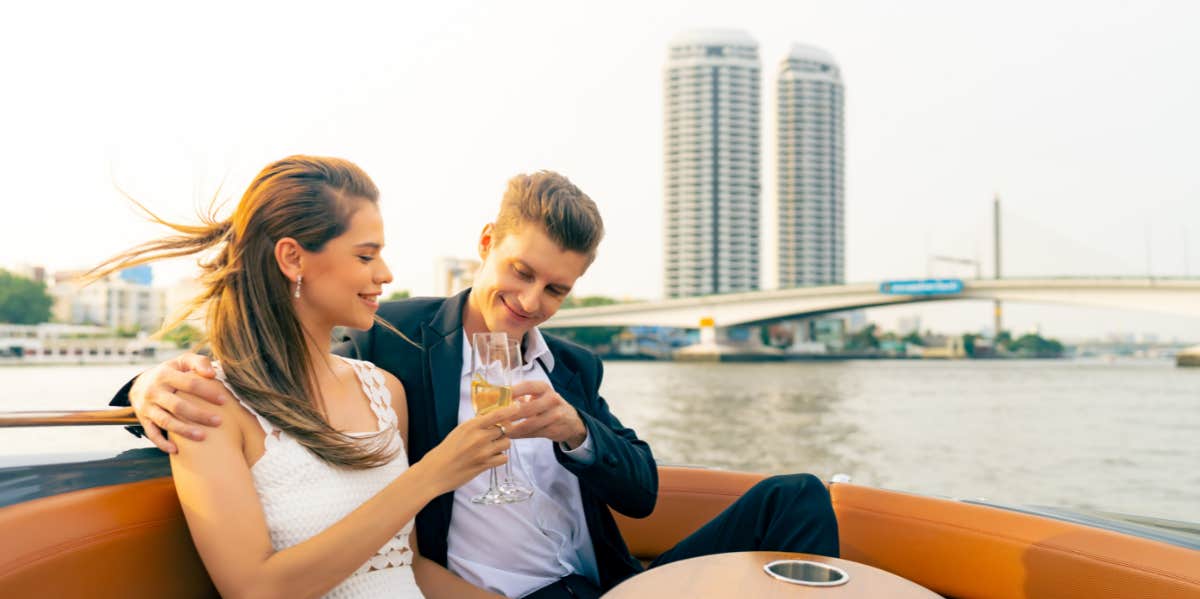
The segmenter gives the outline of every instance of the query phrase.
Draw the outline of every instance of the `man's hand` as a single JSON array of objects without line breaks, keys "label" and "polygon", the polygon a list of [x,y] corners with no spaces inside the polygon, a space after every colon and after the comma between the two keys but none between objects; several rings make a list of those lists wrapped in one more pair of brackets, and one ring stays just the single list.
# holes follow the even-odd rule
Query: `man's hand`
[{"label": "man's hand", "polygon": [[543,381],[524,381],[513,386],[512,393],[514,398],[529,396],[518,403],[521,407],[516,418],[525,418],[509,428],[508,437],[513,438],[546,438],[558,443],[565,443],[569,449],[576,449],[586,440],[588,432],[576,409],[571,405],[547,383]]},{"label": "man's hand", "polygon": [[[213,404],[220,405],[233,400],[228,391],[220,381],[215,380],[215,373],[209,358],[188,352],[137,376],[129,392],[129,398],[146,437],[165,453],[176,453],[177,447],[165,437],[164,430],[199,442],[206,437],[202,427],[215,427],[221,423],[221,416],[194,398],[197,397]],[[185,392],[195,397],[186,398],[177,395],[176,391]]]}]

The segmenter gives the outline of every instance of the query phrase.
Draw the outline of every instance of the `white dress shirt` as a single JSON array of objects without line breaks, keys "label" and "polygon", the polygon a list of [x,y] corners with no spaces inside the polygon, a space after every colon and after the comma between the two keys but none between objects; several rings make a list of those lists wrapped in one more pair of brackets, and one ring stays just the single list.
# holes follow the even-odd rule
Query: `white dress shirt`
[{"label": "white dress shirt", "polygon": [[[512,597],[521,597],[570,574],[584,575],[598,585],[598,573],[595,554],[585,520],[578,478],[559,464],[554,455],[552,441],[543,438],[513,439],[510,454],[515,473],[534,488],[533,496],[527,501],[501,505],[483,505],[472,503],[469,498],[483,494],[489,486],[489,472],[485,472],[455,491],[453,511],[447,539],[449,570],[477,586]],[[524,364],[519,381],[549,381],[547,373],[554,368],[554,358],[537,328],[528,333]],[[471,345],[463,332],[463,365],[460,383],[459,424],[475,416],[470,396]],[[595,460],[590,433],[581,446],[564,454],[585,464]]]}]

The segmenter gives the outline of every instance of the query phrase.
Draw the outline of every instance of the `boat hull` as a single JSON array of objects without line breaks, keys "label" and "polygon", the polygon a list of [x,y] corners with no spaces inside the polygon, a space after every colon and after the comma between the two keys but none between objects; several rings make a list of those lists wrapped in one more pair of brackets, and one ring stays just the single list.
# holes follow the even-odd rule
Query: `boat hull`
[{"label": "boat hull", "polygon": [[[1170,598],[1200,598],[1200,552],[1193,546],[1156,540],[1009,509],[840,483],[829,486],[839,521],[842,557],[893,572],[947,597],[1023,598],[1027,597],[1084,598],[1128,596]],[[149,466],[143,449],[135,460],[109,459],[101,467],[92,462],[53,466],[0,469],[0,532],[0,596],[111,597],[218,597],[191,542],[171,479],[163,474],[164,456],[154,468]],[[695,468],[660,467],[660,495],[654,514],[641,520],[618,516],[618,523],[634,556],[649,561],[709,520],[761,479],[763,475]],[[83,470],[104,468],[116,484],[74,475],[68,469],[73,466]],[[37,482],[47,472],[52,485]],[[74,480],[88,488],[70,489]],[[131,470],[120,475],[122,462]],[[139,472],[151,477],[137,480]]]}]

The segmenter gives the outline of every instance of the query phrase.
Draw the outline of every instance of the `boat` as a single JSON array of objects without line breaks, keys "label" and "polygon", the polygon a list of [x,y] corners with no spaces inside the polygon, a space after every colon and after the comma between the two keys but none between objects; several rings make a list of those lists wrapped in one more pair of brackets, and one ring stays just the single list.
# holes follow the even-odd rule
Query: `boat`
[{"label": "boat", "polygon": [[[839,523],[842,558],[881,569],[949,598],[1028,598],[1085,599],[1124,597],[1175,599],[1200,597],[1200,525],[1179,522],[927,496],[858,485],[839,477],[828,484]],[[130,435],[127,448],[81,457],[21,456],[0,463],[0,597],[156,597],[209,598],[218,596],[192,544],[164,454]],[[661,466],[659,499],[655,511],[647,519],[616,518],[633,555],[647,563],[725,508],[765,475],[697,467]],[[15,413],[0,415],[0,427],[121,426],[137,423],[129,408],[89,412]]]},{"label": "boat", "polygon": [[1176,355],[1176,365],[1180,367],[1200,367],[1200,346],[1193,346],[1180,350]]},{"label": "boat", "polygon": [[157,363],[183,352],[173,344],[150,339],[143,336],[130,338],[114,336],[111,330],[99,326],[46,323],[35,325],[0,324],[0,366],[60,365],[67,364],[118,364]]}]

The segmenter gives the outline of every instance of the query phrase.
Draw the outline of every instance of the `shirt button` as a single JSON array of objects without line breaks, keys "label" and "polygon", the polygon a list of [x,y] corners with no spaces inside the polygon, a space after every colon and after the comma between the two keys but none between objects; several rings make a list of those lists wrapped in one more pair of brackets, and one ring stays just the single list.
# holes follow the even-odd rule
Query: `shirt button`
[{"label": "shirt button", "polygon": [[604,463],[611,467],[615,467],[618,462],[616,456],[609,454],[603,457]]}]

